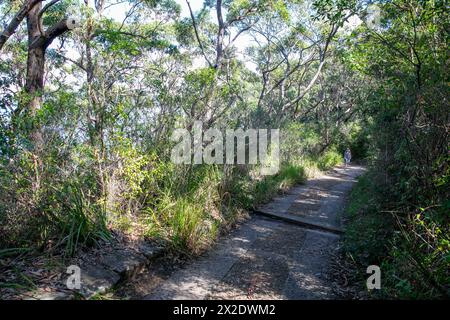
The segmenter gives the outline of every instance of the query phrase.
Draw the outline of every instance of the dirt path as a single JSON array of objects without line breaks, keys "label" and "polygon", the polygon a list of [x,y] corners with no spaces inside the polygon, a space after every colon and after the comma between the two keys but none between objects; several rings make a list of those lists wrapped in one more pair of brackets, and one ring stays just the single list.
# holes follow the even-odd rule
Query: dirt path
[{"label": "dirt path", "polygon": [[330,282],[326,275],[330,260],[330,254],[336,250],[341,229],[340,214],[344,206],[346,197],[356,181],[356,177],[364,171],[363,167],[352,166],[347,168],[338,168],[327,174],[310,180],[304,185],[293,188],[288,194],[275,199],[270,203],[257,209],[260,214],[256,214],[223,240],[212,250],[202,257],[173,272],[168,279],[150,285],[143,299],[325,299],[334,298]]}]

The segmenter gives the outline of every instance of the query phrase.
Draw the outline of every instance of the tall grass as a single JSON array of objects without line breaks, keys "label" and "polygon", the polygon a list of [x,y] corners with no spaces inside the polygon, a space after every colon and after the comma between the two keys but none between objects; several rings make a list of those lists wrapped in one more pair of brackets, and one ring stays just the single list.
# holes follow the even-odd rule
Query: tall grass
[{"label": "tall grass", "polygon": [[271,176],[257,177],[251,178],[250,174],[243,175],[243,170],[250,170],[246,168],[234,168],[232,174],[225,174],[225,169],[210,165],[205,165],[201,168],[195,168],[188,176],[188,182],[179,180],[179,189],[172,188],[163,193],[156,206],[146,211],[150,218],[148,222],[148,234],[152,237],[160,237],[167,241],[172,249],[191,254],[198,254],[214,242],[221,229],[227,228],[246,214],[246,210],[253,208],[260,203],[270,200],[276,193],[287,189],[296,184],[304,182],[306,178],[303,167],[292,165],[286,165],[282,167],[278,174]]},{"label": "tall grass", "polygon": [[277,174],[273,176],[268,176],[256,181],[254,184],[252,192],[248,196],[252,198],[252,202],[253,206],[254,206],[262,202],[265,202],[271,199],[276,194],[281,191],[285,191],[296,184],[304,183],[306,179],[305,169],[301,166],[288,164],[289,165],[282,166]]},{"label": "tall grass", "polygon": [[25,153],[7,166],[0,168],[0,179],[2,183],[0,189],[0,221],[2,222],[0,242],[0,247],[13,247],[38,249],[42,251],[60,253],[66,255],[73,255],[81,246],[93,244],[100,239],[108,239],[107,217],[104,202],[98,195],[98,189],[95,182],[96,176],[94,170],[85,169],[92,165],[87,156],[83,158],[84,163],[80,163],[69,170],[56,158],[52,155],[47,155],[40,173],[41,184],[38,190],[33,190],[32,181],[35,170],[33,159]]},{"label": "tall grass", "polygon": [[215,239],[217,230],[215,223],[202,206],[202,202],[196,201],[190,198],[174,198],[168,197],[161,202],[155,211],[151,212],[150,229],[153,231],[152,236],[157,235],[164,238],[168,243],[170,247],[181,252],[191,254],[195,254],[200,252],[207,247]]},{"label": "tall grass", "polygon": [[59,230],[60,234],[59,244],[65,246],[64,252],[68,255],[73,255],[77,250],[80,245],[89,245],[94,243],[100,239],[106,240],[110,238],[110,234],[107,225],[107,219],[104,206],[100,203],[92,203],[92,200],[87,197],[79,186],[75,185],[68,185],[63,194],[59,194],[59,201],[63,202],[62,209],[63,214],[59,215],[58,221],[55,224]]}]

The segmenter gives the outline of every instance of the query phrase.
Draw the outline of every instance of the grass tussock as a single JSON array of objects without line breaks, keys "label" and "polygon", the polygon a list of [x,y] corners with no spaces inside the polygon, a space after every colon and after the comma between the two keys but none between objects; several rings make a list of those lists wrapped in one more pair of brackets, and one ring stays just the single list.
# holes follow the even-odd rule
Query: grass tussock
[{"label": "grass tussock", "polygon": [[253,208],[259,203],[268,201],[278,192],[286,190],[296,184],[304,182],[306,178],[303,167],[291,165],[287,165],[282,167],[277,175],[252,178],[248,175],[246,179],[242,179],[241,172],[235,170],[227,175],[220,168],[213,166],[206,166],[202,171],[203,179],[201,183],[196,183],[188,188],[191,192],[166,193],[156,207],[149,210],[150,216],[148,224],[148,235],[161,238],[167,241],[173,249],[190,254],[197,254],[213,244],[221,230],[227,229],[246,214],[246,210]]}]

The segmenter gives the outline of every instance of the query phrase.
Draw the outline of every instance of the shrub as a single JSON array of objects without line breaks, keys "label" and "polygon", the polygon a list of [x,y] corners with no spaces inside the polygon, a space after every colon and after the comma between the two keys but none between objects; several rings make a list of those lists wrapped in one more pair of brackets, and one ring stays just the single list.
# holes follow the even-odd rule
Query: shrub
[{"label": "shrub", "polygon": [[346,211],[348,219],[344,239],[344,251],[358,267],[361,281],[361,286],[365,286],[365,270],[368,265],[375,264],[380,266],[383,276],[382,291],[375,294],[379,297],[384,297],[408,299],[444,297],[448,296],[450,279],[449,264],[450,250],[449,227],[445,204],[419,209],[418,213],[412,214],[404,207],[399,210],[387,210],[384,191],[379,188],[380,182],[376,172],[372,171],[359,179],[351,194],[349,204]]},{"label": "shrub", "polygon": [[324,171],[328,170],[341,163],[342,163],[342,157],[340,153],[333,149],[327,151],[318,158],[317,163],[319,169]]}]

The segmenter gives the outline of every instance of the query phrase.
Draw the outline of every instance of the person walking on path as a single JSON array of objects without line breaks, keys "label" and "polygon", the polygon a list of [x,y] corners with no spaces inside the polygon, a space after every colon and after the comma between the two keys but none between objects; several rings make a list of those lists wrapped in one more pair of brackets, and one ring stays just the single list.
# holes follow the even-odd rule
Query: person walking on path
[{"label": "person walking on path", "polygon": [[344,153],[344,159],[346,168],[349,163],[350,163],[351,159],[351,152],[349,148],[347,148]]}]

